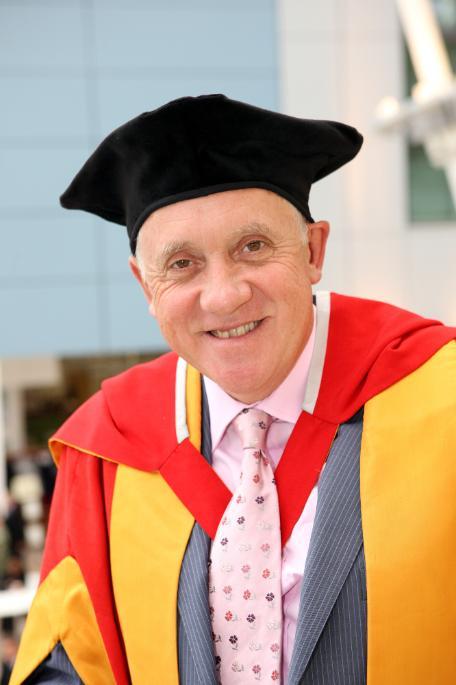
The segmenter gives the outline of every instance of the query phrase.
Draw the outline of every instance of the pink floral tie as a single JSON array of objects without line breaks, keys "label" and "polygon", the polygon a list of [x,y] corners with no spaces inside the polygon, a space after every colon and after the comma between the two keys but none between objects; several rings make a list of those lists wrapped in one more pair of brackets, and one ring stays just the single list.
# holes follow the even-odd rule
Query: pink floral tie
[{"label": "pink floral tie", "polygon": [[273,418],[258,409],[245,409],[232,421],[241,439],[243,450],[241,479],[220,523],[212,545],[209,579],[209,598],[217,671],[222,685],[245,685],[259,681],[276,684],[280,682],[282,641],[281,556],[281,542],[278,497],[272,468],[264,450],[267,431]]}]

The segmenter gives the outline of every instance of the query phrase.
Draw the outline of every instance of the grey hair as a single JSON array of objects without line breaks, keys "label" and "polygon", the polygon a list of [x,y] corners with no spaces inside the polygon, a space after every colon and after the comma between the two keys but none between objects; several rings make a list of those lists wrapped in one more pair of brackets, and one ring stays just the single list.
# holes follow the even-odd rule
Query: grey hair
[{"label": "grey hair", "polygon": [[142,230],[143,226],[141,226],[136,239],[136,243],[135,256],[137,264],[141,277],[144,283],[146,280],[146,271],[144,261],[142,254],[141,241],[141,234],[145,235]]}]

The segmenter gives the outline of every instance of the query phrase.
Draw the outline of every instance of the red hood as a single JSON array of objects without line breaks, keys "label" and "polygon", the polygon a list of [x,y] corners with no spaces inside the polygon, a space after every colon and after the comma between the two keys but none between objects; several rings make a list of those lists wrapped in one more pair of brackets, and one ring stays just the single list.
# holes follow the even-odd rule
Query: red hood
[{"label": "red hood", "polygon": [[314,411],[316,416],[335,423],[341,423],[349,419],[370,399],[409,374],[420,366],[445,344],[456,337],[456,328],[447,327],[438,321],[424,318],[408,311],[377,301],[344,296],[332,293],[327,347],[321,385]]},{"label": "red hood", "polygon": [[50,445],[55,458],[59,456],[58,443],[64,443],[110,460],[147,471],[155,471],[176,446],[175,423],[175,372],[178,356],[173,353],[168,353],[153,361],[137,365],[118,375],[103,381],[101,389],[73,413],[50,439]]},{"label": "red hood", "polygon": [[[446,343],[456,337],[456,329],[443,326],[440,322],[427,319],[385,303],[331,294],[331,301],[326,353],[318,395],[313,413],[318,418],[337,425],[353,416],[369,399],[418,368]],[[148,471],[158,470],[177,446],[175,430],[175,372],[177,357],[174,353],[169,353],[152,362],[140,365],[103,382],[101,390],[78,409],[61,427],[51,439],[51,444],[62,442],[120,463]]]}]

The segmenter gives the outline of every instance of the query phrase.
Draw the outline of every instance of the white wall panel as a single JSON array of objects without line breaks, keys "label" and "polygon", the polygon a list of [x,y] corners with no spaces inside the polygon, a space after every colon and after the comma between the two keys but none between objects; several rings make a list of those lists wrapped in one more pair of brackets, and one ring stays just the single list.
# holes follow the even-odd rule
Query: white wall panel
[{"label": "white wall panel", "polygon": [[46,218],[31,217],[27,220],[12,216],[8,221],[4,220],[5,230],[0,230],[0,288],[8,283],[10,288],[15,284],[19,286],[25,281],[30,282],[33,278],[37,284],[45,282],[59,284],[73,278],[95,279],[98,269],[98,264],[96,252],[97,237],[92,218],[88,214],[78,215],[74,212],[62,212]]},{"label": "white wall panel", "polygon": [[248,3],[243,7],[222,3],[213,3],[210,7],[176,6],[168,8],[161,4],[156,10],[152,4],[148,9],[132,11],[128,8],[105,6],[94,10],[95,32],[95,65],[100,68],[117,67],[123,69],[134,67],[153,67],[165,70],[197,68],[236,68],[253,67],[274,69],[276,65],[274,42],[275,25],[270,3],[265,3],[263,9],[256,7],[253,11],[248,8]]},{"label": "white wall panel", "polygon": [[84,66],[83,32],[81,4],[73,1],[63,3],[17,2],[10,0],[0,3],[1,69],[17,70],[46,68],[61,70],[65,68],[80,69]]},{"label": "white wall panel", "polygon": [[[401,306],[451,322],[456,320],[456,287],[454,261],[456,250],[456,225],[409,225],[408,213],[406,149],[404,140],[398,135],[388,137],[375,130],[374,122],[376,105],[387,94],[401,99],[405,97],[402,37],[394,0],[346,0],[339,2],[324,0],[317,5],[293,0],[277,0],[280,33],[279,48],[281,108],[289,113],[310,117],[315,110],[320,118],[334,118],[356,126],[365,135],[365,143],[357,159],[326,181],[319,182],[312,191],[310,206],[315,218],[330,219],[332,229],[322,287],[394,302]],[[315,98],[321,104],[313,106],[308,84],[314,84]]]},{"label": "white wall panel", "polygon": [[0,92],[7,95],[7,101],[3,100],[4,104],[0,109],[0,146],[7,146],[19,145],[23,147],[40,139],[45,139],[48,144],[57,138],[70,140],[83,146],[86,142],[89,130],[88,111],[86,100],[86,79],[81,75],[74,74],[63,77],[48,75],[2,76],[0,71]]},{"label": "white wall panel", "polygon": [[335,33],[340,32],[341,28],[337,6],[341,3],[336,0],[321,0],[311,5],[301,0],[288,0],[280,3],[280,15],[279,19],[280,23],[281,35],[286,38],[285,42],[292,36],[315,42],[322,38],[334,38]]},{"label": "white wall panel", "polygon": [[61,282],[50,286],[35,284],[31,287],[0,288],[0,313],[3,324],[0,342],[3,356],[32,356],[46,355],[51,347],[64,357],[92,352],[101,352],[98,304],[95,284],[87,285],[65,285]]},{"label": "white wall panel", "polygon": [[107,302],[108,350],[114,352],[119,352],[126,349],[137,351],[146,350],[160,351],[168,348],[162,337],[155,319],[149,314],[147,303],[138,283],[129,275],[124,278],[109,281],[106,288]]},{"label": "white wall panel", "polygon": [[0,179],[2,190],[0,197],[0,220],[2,209],[16,209],[20,211],[26,209],[59,208],[59,197],[88,156],[88,148],[80,149],[66,148],[57,144],[55,148],[49,146],[43,147],[40,142],[36,148],[11,148],[0,150]]}]

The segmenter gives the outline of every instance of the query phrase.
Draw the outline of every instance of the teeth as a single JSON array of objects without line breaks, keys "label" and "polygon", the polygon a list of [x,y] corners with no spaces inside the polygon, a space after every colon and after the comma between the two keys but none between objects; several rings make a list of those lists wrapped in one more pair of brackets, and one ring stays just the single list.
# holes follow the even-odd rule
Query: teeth
[{"label": "teeth", "polygon": [[214,336],[220,338],[225,338],[238,337],[244,335],[249,332],[253,330],[258,325],[259,321],[254,321],[238,327],[226,331],[216,330],[211,331]]}]

